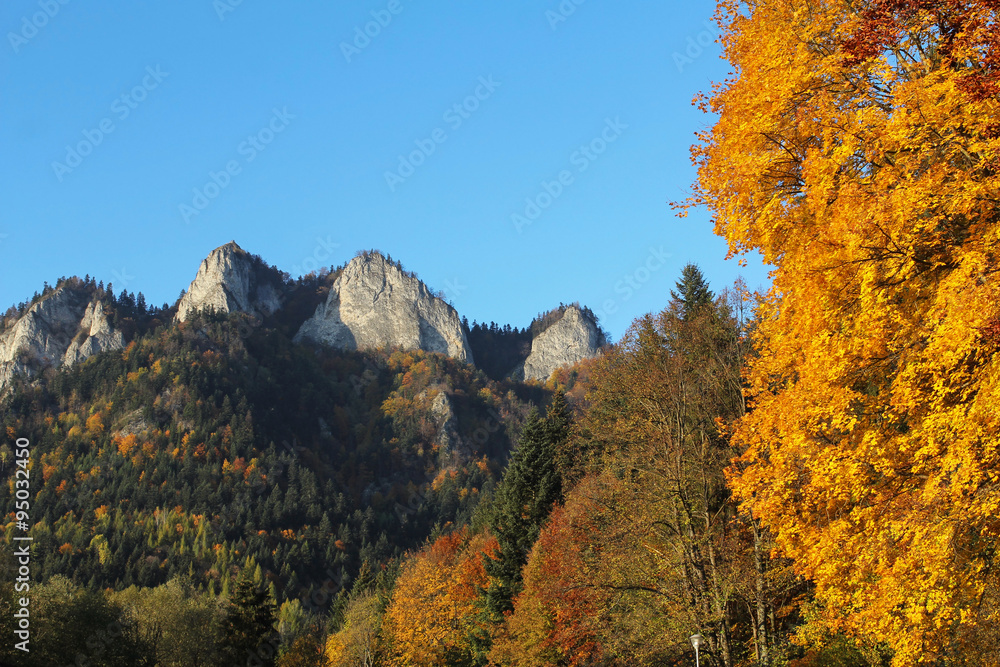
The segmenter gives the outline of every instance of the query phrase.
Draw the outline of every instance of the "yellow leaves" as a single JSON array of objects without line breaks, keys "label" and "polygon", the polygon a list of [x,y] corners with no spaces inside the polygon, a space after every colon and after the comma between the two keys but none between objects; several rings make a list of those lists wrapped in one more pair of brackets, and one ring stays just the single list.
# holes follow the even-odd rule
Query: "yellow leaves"
[{"label": "yellow leaves", "polygon": [[385,628],[394,648],[393,664],[411,666],[444,664],[446,655],[469,649],[467,633],[478,627],[476,617],[479,611],[476,601],[479,588],[486,585],[486,576],[482,561],[485,551],[495,549],[495,540],[491,543],[483,536],[469,538],[464,530],[443,537],[407,562],[398,580],[384,620]]},{"label": "yellow leaves", "polygon": [[126,436],[113,438],[113,442],[117,448],[120,455],[127,458],[138,448],[139,444],[137,436],[134,434],[129,434]]},{"label": "yellow leaves", "polygon": [[[1000,444],[1000,351],[983,334],[1000,315],[1000,284],[997,280],[1000,182],[995,176],[1000,144],[998,99],[966,95],[961,73],[933,51],[939,35],[915,18],[900,57],[879,56],[853,66],[838,47],[861,23],[845,2],[749,4],[745,18],[733,20],[722,41],[739,77],[716,91],[710,106],[721,114],[711,134],[692,150],[699,169],[699,185],[689,205],[708,204],[733,254],[756,249],[778,267],[756,336],[761,356],[752,362],[747,377],[754,409],[736,432],[746,451],[733,481],[736,493],[776,531],[781,549],[797,558],[797,569],[814,580],[830,626],[875,633],[896,649],[896,665],[909,665],[949,649],[958,619],[970,619],[960,633],[966,641],[1000,622],[1000,605],[980,607],[979,592],[998,587],[982,560],[996,545],[1000,528]],[[921,52],[911,49],[917,38],[934,47]]]},{"label": "yellow leaves", "polygon": [[101,412],[96,412],[86,420],[86,428],[88,435],[94,436],[99,435],[104,432],[104,426],[102,414]]},{"label": "yellow leaves", "polygon": [[148,369],[144,367],[134,372],[129,372],[126,376],[126,382],[131,383],[138,381],[142,376],[148,373]]}]

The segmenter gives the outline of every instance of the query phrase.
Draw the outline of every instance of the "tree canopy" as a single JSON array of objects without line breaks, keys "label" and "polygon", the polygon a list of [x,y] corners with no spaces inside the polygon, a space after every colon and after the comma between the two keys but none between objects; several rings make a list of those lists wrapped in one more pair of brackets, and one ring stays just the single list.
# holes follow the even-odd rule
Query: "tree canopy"
[{"label": "tree canopy", "polygon": [[998,6],[990,1],[822,0],[818,1],[724,0],[720,5],[723,47],[735,74],[699,103],[719,118],[693,151],[699,179],[690,205],[707,205],[733,254],[757,251],[776,268],[762,310],[747,378],[753,409],[735,434],[745,451],[731,483],[743,504],[775,531],[780,548],[816,586],[818,617],[827,628],[876,638],[894,649],[896,666],[936,660],[977,660],[997,645],[1000,599],[994,556],[1000,531],[1000,457],[997,404],[1000,394],[1000,287],[997,270],[1000,134],[998,122]]}]

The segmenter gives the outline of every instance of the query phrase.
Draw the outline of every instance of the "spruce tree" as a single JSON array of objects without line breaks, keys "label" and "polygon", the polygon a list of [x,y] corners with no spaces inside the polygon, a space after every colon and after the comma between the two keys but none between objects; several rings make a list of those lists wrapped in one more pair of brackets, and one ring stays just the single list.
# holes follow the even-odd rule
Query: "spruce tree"
[{"label": "spruce tree", "polygon": [[704,276],[696,264],[690,263],[683,267],[681,279],[676,282],[677,292],[671,290],[671,298],[680,301],[682,308],[682,316],[686,321],[694,313],[712,304],[715,296],[709,288]]},{"label": "spruce tree", "polygon": [[494,558],[485,560],[485,566],[490,582],[483,594],[484,608],[494,621],[501,619],[504,612],[513,610],[512,600],[520,591],[522,584],[521,571],[527,560],[527,556],[554,504],[562,500],[562,479],[556,463],[557,449],[568,433],[569,419],[563,396],[559,404],[554,403],[545,420],[534,410],[530,413],[521,433],[518,447],[515,451],[496,493],[490,525],[499,543],[499,549]]},{"label": "spruce tree", "polygon": [[224,664],[236,667],[252,663],[267,666],[273,665],[277,646],[275,630],[276,614],[275,604],[266,589],[255,582],[248,568],[244,568],[235,582],[223,625],[224,636],[223,643]]},{"label": "spruce tree", "polygon": [[579,463],[576,459],[575,453],[570,450],[570,430],[572,422],[572,415],[563,391],[559,389],[555,394],[546,414],[546,422],[549,432],[549,438],[552,444],[554,461],[562,483],[564,487],[574,467]]}]

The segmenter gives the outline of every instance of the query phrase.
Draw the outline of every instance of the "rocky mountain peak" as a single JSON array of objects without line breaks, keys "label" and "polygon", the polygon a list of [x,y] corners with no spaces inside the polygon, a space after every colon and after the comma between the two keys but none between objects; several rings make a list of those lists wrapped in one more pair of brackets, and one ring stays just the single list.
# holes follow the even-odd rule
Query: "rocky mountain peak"
[{"label": "rocky mountain peak", "polygon": [[559,368],[596,356],[606,341],[593,313],[574,304],[551,311],[541,318],[547,325],[532,338],[530,355],[510,374],[514,379],[545,381]]},{"label": "rocky mountain peak", "polygon": [[124,336],[110,325],[102,303],[95,299],[91,291],[77,284],[69,283],[60,286],[31,305],[17,321],[0,333],[0,392],[4,391],[16,375],[32,377],[45,368],[78,363],[101,351],[124,348]]},{"label": "rocky mountain peak", "polygon": [[242,312],[262,316],[270,315],[282,306],[282,294],[280,278],[271,274],[261,261],[241,248],[234,240],[213,250],[201,264],[195,278],[178,304],[177,321],[185,321],[198,311],[212,311],[221,313]]},{"label": "rocky mountain peak", "polygon": [[442,353],[461,361],[472,362],[472,356],[458,314],[451,306],[436,296],[412,273],[404,271],[400,265],[378,252],[360,253],[344,267],[333,283],[327,299],[302,326],[294,338],[298,342],[305,341],[324,344],[343,349],[368,349],[396,347]]}]

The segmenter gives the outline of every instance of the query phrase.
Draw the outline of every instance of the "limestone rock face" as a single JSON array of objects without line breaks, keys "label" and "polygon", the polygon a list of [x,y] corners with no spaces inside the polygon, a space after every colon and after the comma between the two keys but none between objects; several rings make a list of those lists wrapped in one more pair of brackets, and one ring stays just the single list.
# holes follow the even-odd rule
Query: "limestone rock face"
[{"label": "limestone rock face", "polygon": [[124,338],[121,332],[114,329],[110,325],[104,312],[103,305],[99,301],[89,303],[80,323],[80,332],[69,345],[63,358],[63,363],[68,366],[86,359],[93,355],[107,350],[122,349],[124,345]]},{"label": "limestone rock face", "polygon": [[565,308],[560,318],[532,340],[531,351],[525,361],[510,374],[514,379],[546,381],[556,369],[596,356],[605,341],[596,321],[574,304]]},{"label": "limestone rock face", "polygon": [[435,442],[438,446],[442,464],[448,461],[455,447],[461,445],[461,439],[458,433],[458,421],[451,400],[441,387],[431,405],[431,411],[439,425],[438,431]]},{"label": "limestone rock face", "polygon": [[296,342],[308,341],[343,349],[370,349],[395,347],[441,353],[472,364],[472,355],[457,313],[451,306],[433,295],[421,281],[378,253],[367,253],[353,259],[335,280],[327,299],[301,327],[295,337]]},{"label": "limestone rock face", "polygon": [[212,251],[200,265],[197,275],[178,305],[176,321],[187,321],[196,311],[203,310],[223,313],[240,312],[262,316],[271,314],[282,306],[282,298],[279,288],[263,274],[264,269],[256,264],[253,257],[233,241]]},{"label": "limestone rock face", "polygon": [[16,375],[33,376],[45,367],[75,364],[102,351],[124,348],[123,334],[111,327],[100,302],[91,301],[91,295],[87,290],[69,286],[62,286],[30,307],[24,315],[0,335],[0,393],[4,390]]}]

